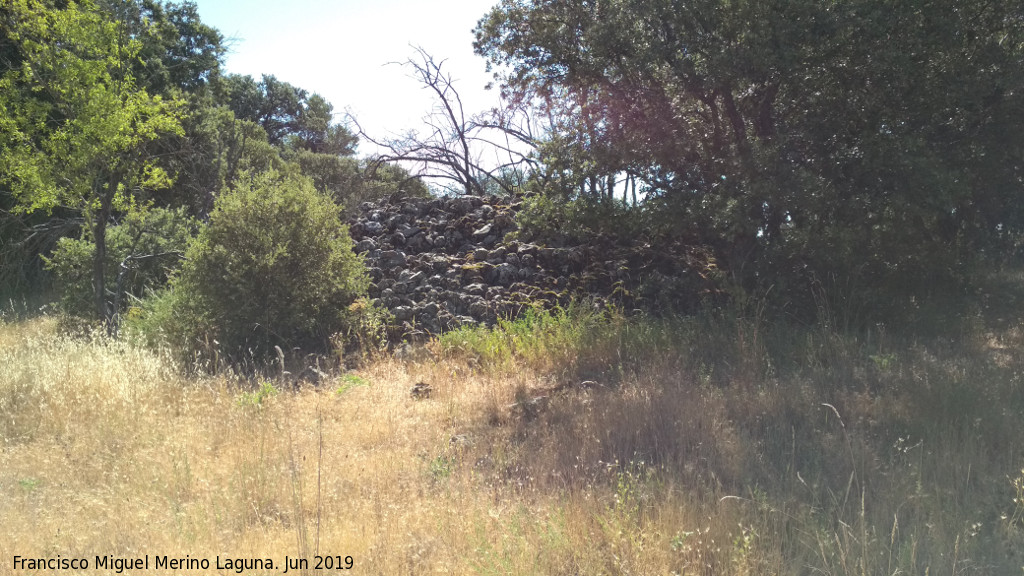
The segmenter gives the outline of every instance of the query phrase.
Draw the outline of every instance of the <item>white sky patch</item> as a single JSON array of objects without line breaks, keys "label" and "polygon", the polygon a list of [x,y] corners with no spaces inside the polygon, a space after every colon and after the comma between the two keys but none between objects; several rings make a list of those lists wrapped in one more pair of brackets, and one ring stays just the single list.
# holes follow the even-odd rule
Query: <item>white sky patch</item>
[{"label": "white sky patch", "polygon": [[[197,0],[201,21],[218,29],[229,41],[226,72],[250,75],[257,79],[265,73],[313,93],[318,93],[334,105],[336,115],[349,109],[367,132],[379,139],[422,127],[421,120],[434,104],[428,92],[411,77],[408,68],[387,63],[404,61],[416,54],[412,46],[421,46],[437,60],[446,60],[444,68],[452,75],[468,115],[497,106],[498,90],[483,90],[491,78],[485,71],[485,61],[472,52],[472,28],[486,14],[497,0],[343,0],[336,1],[294,0],[284,3],[277,0]],[[364,144],[359,152],[371,153]]]}]

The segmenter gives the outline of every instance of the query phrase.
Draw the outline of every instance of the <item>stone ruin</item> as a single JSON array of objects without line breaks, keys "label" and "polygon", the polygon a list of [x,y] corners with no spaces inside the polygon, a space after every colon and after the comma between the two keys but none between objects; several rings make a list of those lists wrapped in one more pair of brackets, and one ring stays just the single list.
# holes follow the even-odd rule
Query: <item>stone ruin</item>
[{"label": "stone ruin", "polygon": [[497,197],[462,196],[364,202],[349,223],[355,251],[364,256],[371,279],[369,297],[392,313],[401,337],[424,336],[478,323],[492,325],[500,318],[515,318],[530,306],[552,307],[582,297],[597,306],[612,302],[622,307],[648,307],[664,297],[663,291],[692,290],[694,286],[679,286],[679,280],[687,280],[695,263],[691,257],[672,257],[670,251],[656,250],[641,242],[595,238],[585,243],[559,238],[545,245],[514,239],[517,226],[515,217],[522,200]]}]

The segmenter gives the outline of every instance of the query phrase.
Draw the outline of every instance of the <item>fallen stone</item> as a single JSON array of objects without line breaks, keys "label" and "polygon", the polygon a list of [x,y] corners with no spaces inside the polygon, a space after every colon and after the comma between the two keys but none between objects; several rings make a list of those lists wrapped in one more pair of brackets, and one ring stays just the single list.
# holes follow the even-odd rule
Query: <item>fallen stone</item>
[{"label": "fallen stone", "polygon": [[487,224],[482,227],[474,231],[472,235],[473,239],[482,239],[492,234],[493,224]]},{"label": "fallen stone", "polygon": [[365,253],[377,248],[376,242],[372,239],[368,238],[360,241],[353,247],[353,251],[358,254]]},{"label": "fallen stone", "polygon": [[403,252],[391,250],[382,252],[379,258],[382,265],[387,268],[392,268],[406,265],[406,256]]}]

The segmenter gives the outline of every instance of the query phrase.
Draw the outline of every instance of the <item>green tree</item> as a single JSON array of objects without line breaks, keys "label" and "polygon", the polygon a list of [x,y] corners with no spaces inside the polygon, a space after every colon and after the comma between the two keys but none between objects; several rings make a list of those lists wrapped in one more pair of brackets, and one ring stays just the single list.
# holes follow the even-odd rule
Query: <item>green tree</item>
[{"label": "green tree", "polygon": [[1024,123],[1024,11],[1019,2],[930,0],[893,3],[876,0],[813,1],[636,0],[502,1],[476,27],[476,50],[502,71],[503,90],[512,101],[537,103],[542,115],[556,118],[543,151],[545,166],[564,181],[559,190],[574,194],[602,188],[594,181],[624,173],[639,180],[649,205],[677,235],[715,246],[722,261],[745,283],[774,282],[773,273],[797,270],[821,278],[837,274],[899,279],[898,283],[923,291],[980,254],[1005,254],[1024,230],[1024,204],[1019,199],[1024,173],[1024,132],[1010,128]]},{"label": "green tree", "polygon": [[144,191],[164,188],[170,183],[166,173],[154,164],[147,153],[147,145],[162,134],[180,132],[176,101],[153,96],[137,86],[130,67],[142,45],[127,34],[124,26],[96,10],[89,2],[69,3],[65,9],[53,9],[36,0],[3,0],[4,27],[23,58],[20,66],[8,70],[0,80],[0,177],[9,185],[20,211],[29,212],[65,207],[82,213],[95,246],[93,273],[95,315],[109,322],[114,312],[109,306],[105,271],[107,226],[115,210],[127,210],[136,204]]},{"label": "green tree", "polygon": [[138,54],[132,63],[132,73],[138,85],[150,93],[169,96],[201,92],[219,78],[221,61],[226,51],[221,33],[200,20],[195,3],[187,1],[178,3],[155,0],[96,0],[97,7],[123,25],[127,34],[140,42]]},{"label": "green tree", "polygon": [[278,80],[273,75],[264,75],[258,82],[250,76],[230,75],[224,81],[225,103],[239,119],[253,122],[261,126],[267,134],[268,141],[274,146],[287,146],[319,153],[346,156],[354,154],[358,139],[345,126],[333,123],[333,105],[318,94],[309,95],[305,90]]},{"label": "green tree", "polygon": [[270,145],[265,130],[254,122],[237,118],[231,110],[208,97],[191,95],[182,108],[182,121],[183,133],[162,138],[154,144],[163,167],[175,177],[172,186],[155,200],[164,207],[186,206],[193,215],[205,218],[212,209],[215,196],[226,187],[231,187],[243,172],[259,172],[271,169],[284,170],[287,163],[281,154],[287,150]]},{"label": "green tree", "polygon": [[332,197],[337,203],[354,215],[360,203],[396,195],[408,198],[429,196],[429,190],[422,181],[397,164],[362,160],[355,158],[322,153],[314,153],[301,148],[285,155],[286,159],[293,164],[301,174],[311,179],[317,190]]},{"label": "green tree", "polygon": [[317,93],[305,100],[302,111],[297,119],[296,132],[293,136],[293,146],[315,153],[339,156],[350,156],[354,154],[359,139],[343,125],[335,124],[333,120],[333,105]]},{"label": "green tree", "polygon": [[263,128],[271,144],[278,145],[285,143],[287,136],[299,133],[301,119],[307,97],[306,91],[288,83],[277,80],[273,75],[263,75],[261,81],[257,82],[250,76],[230,75],[226,80],[227,104],[237,118],[254,122]]},{"label": "green tree", "polygon": [[158,202],[164,206],[187,206],[195,215],[207,215],[212,206],[212,197],[230,180],[231,168],[237,163],[230,161],[232,153],[242,147],[233,144],[239,133],[236,119],[217,100],[217,95],[224,89],[219,67],[226,50],[220,33],[200,20],[195,4],[191,2],[174,3],[157,0],[97,0],[98,7],[114,19],[123,23],[127,34],[141,43],[138,56],[132,60],[132,74],[139,86],[149,93],[182,100],[181,113],[182,133],[164,135],[152,144],[153,156],[173,178],[173,186],[159,195]]},{"label": "green tree", "polygon": [[[105,270],[106,277],[114,279],[112,308],[115,314],[122,314],[126,307],[144,297],[147,292],[159,290],[165,286],[171,272],[177,268],[189,242],[197,230],[197,223],[181,209],[154,208],[133,211],[118,224],[108,228]],[[90,297],[95,245],[88,240],[65,237],[59,240],[51,255],[45,258],[47,268],[53,273],[61,298],[60,303],[62,311],[73,316],[89,317],[93,304]]]}]

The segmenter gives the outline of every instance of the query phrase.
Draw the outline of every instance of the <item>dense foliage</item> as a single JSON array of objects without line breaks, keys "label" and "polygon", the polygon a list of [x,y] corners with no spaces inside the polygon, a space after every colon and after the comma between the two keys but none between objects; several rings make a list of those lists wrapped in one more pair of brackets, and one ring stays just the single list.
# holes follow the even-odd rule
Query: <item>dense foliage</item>
[{"label": "dense foliage", "polygon": [[93,286],[94,314],[108,320],[112,313],[107,300],[104,267],[106,259],[106,228],[114,212],[130,210],[143,189],[162,189],[170,183],[166,171],[151,160],[151,143],[163,134],[181,132],[177,102],[152,95],[139,85],[127,64],[137,59],[143,43],[121,33],[120,25],[97,11],[71,4],[65,10],[52,10],[30,0],[5,2],[3,13],[8,40],[17,50],[21,66],[8,66],[0,80],[0,181],[9,186],[18,210],[26,212],[67,208],[81,213],[95,243]]},{"label": "dense foliage", "polygon": [[241,179],[235,188],[218,196],[208,222],[187,251],[185,264],[173,284],[175,315],[188,319],[183,334],[194,345],[198,340],[219,342],[222,350],[234,355],[267,353],[276,345],[288,350],[295,348],[322,348],[329,337],[348,328],[353,315],[348,309],[366,291],[368,280],[361,260],[352,252],[352,241],[340,218],[340,209],[330,198],[318,192],[306,178],[268,173]]},{"label": "dense foliage", "polygon": [[[220,72],[226,48],[221,33],[200,21],[194,2],[83,0],[63,2],[44,0],[0,0],[0,289],[8,296],[40,291],[52,282],[62,301],[63,311],[88,319],[103,320],[113,332],[130,296],[159,287],[178,258],[142,263],[148,255],[184,251],[183,227],[156,226],[138,235],[139,223],[160,214],[207,220],[219,196],[250,187],[255,174],[277,172],[297,181],[309,176],[319,191],[348,206],[390,194],[425,195],[426,187],[400,167],[354,157],[357,138],[345,125],[335,122],[334,106],[321,96],[266,75],[260,80]],[[130,275],[122,271],[121,262],[134,262]]]},{"label": "dense foliage", "polygon": [[[155,209],[133,211],[123,222],[108,229],[104,274],[112,280],[114,314],[119,314],[150,292],[163,288],[169,277],[169,271],[176,268],[196,230],[198,224],[181,209]],[[91,298],[92,268],[95,257],[95,243],[89,238],[64,237],[59,240],[51,255],[44,258],[48,269],[52,271],[60,291],[61,310],[70,315],[85,318],[90,317],[93,303]]]},{"label": "dense foliage", "polygon": [[851,278],[863,284],[868,300],[880,296],[869,287],[887,286],[909,296],[925,296],[939,284],[957,288],[979,259],[1000,259],[1017,249],[1024,221],[1020,196],[1024,179],[1024,66],[1024,11],[1018,1],[962,2],[944,0],[890,3],[877,0],[696,2],[631,0],[503,1],[478,24],[476,50],[498,69],[506,94],[552,118],[551,130],[540,150],[547,171],[545,192],[567,198],[627,196],[626,184],[639,185],[645,208],[668,225],[671,234],[714,246],[723,266],[746,288],[849,284]]},{"label": "dense foliage", "polygon": [[[477,25],[475,49],[496,70],[508,107],[467,121],[451,79],[428,53],[415,68],[449,113],[442,124],[459,137],[439,140],[438,157],[467,173],[465,190],[536,193],[522,219],[522,238],[556,242],[560,236],[624,236],[666,246],[694,246],[714,257],[725,294],[764,295],[788,312],[806,317],[836,308],[869,323],[968,291],[978,268],[1019,259],[1024,219],[1024,132],[1024,12],[1017,2],[839,0],[835,1],[501,0]],[[356,155],[357,133],[335,121],[334,106],[321,96],[267,74],[258,78],[223,73],[224,38],[200,20],[194,4],[144,0],[0,0],[0,291],[38,289],[53,280],[68,312],[104,321],[113,331],[128,297],[159,286],[177,257],[139,266],[128,284],[120,262],[138,262],[156,249],[138,244],[134,228],[146,214],[172,213],[206,222],[223,198],[281,181],[312,188],[344,209],[387,195],[428,195],[427,186],[400,166]],[[462,166],[473,130],[497,131],[506,141],[534,149],[494,172]],[[151,241],[162,252],[180,251],[184,238],[157,226]]]}]

